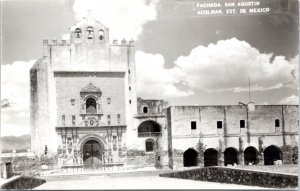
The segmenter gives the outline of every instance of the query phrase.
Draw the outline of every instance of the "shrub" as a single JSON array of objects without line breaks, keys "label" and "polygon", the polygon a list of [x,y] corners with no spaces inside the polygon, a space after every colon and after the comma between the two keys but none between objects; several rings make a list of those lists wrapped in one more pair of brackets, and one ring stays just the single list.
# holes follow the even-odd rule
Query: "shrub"
[{"label": "shrub", "polygon": [[286,146],[282,146],[281,149],[283,156],[283,163],[286,164],[298,164],[298,147],[297,145],[293,146],[289,145],[284,145]]}]

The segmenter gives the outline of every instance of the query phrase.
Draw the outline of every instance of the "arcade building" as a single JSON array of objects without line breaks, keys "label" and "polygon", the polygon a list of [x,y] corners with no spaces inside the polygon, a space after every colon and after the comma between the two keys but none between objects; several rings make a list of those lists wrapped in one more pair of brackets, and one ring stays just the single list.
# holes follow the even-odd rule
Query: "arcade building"
[{"label": "arcade building", "polygon": [[[256,105],[252,103],[241,105],[213,106],[170,106],[163,100],[146,100],[136,96],[135,41],[109,41],[109,29],[93,18],[87,17],[70,28],[70,41],[43,40],[43,57],[38,60],[30,70],[31,132],[31,150],[39,157],[44,155],[57,156],[58,166],[71,165],[81,165],[94,168],[100,165],[149,166],[176,168],[186,166],[197,166],[253,164],[261,163],[266,164],[296,163],[298,159],[289,160],[296,156],[299,123],[298,118],[298,105]],[[289,148],[288,152],[282,149]],[[293,155],[287,158],[286,154]]]}]

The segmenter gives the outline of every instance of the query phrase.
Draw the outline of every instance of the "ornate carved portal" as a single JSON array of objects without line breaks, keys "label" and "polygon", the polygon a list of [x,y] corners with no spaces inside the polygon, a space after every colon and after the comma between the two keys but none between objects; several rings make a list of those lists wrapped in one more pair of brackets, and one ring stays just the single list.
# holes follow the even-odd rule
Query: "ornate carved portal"
[{"label": "ornate carved portal", "polygon": [[82,88],[80,92],[80,115],[82,116],[83,126],[99,126],[101,118],[103,114],[102,107],[102,97],[101,99],[102,94],[101,90],[91,83],[89,83],[86,87]]}]

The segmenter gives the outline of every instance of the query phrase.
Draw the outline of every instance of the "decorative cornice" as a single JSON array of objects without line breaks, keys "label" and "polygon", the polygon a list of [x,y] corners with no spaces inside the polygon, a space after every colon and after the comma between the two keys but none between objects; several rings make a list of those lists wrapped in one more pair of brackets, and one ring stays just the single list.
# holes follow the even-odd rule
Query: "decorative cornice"
[{"label": "decorative cornice", "polygon": [[87,86],[81,89],[81,92],[101,92],[100,89],[101,88],[98,88],[91,83],[90,82]]}]

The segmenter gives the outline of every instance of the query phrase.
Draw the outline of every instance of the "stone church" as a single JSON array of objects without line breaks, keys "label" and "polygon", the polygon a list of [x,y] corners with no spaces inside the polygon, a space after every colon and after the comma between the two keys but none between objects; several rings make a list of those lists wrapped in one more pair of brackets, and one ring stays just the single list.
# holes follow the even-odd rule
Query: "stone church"
[{"label": "stone church", "polygon": [[285,154],[280,147],[286,146],[293,147],[297,144],[298,136],[298,106],[279,105],[267,106],[258,106],[251,103],[245,105],[219,106],[170,106],[163,100],[147,100],[137,97],[136,90],[135,47],[134,41],[109,41],[109,29],[93,18],[88,17],[79,22],[74,26],[70,28],[70,41],[43,40],[43,57],[37,61],[30,71],[31,103],[31,150],[38,156],[46,155],[57,156],[58,160],[58,166],[71,165],[81,165],[89,167],[121,165],[134,166],[144,166],[151,165],[174,168],[182,166],[219,165],[257,164],[263,162],[272,164],[285,162]]}]

